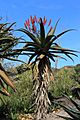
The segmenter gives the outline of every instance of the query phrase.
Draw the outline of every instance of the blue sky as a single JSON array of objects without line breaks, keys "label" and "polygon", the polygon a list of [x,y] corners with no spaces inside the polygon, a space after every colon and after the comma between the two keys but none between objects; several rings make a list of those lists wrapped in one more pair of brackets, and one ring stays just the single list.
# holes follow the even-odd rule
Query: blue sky
[{"label": "blue sky", "polygon": [[[59,43],[64,47],[78,50],[79,52],[80,50],[80,18],[80,0],[54,0],[21,0],[0,0],[0,16],[3,17],[4,21],[15,22],[13,21],[17,22],[17,23],[16,27],[19,28],[24,26],[24,23],[27,18],[31,15],[35,15],[39,17],[41,17],[45,16],[49,19],[52,18],[53,26],[59,18],[61,18],[59,23],[57,29],[56,33],[58,34],[60,32],[64,30],[72,28],[77,30],[75,31],[73,31],[66,34],[59,39]],[[74,64],[69,58],[67,62],[63,60],[59,60],[58,67],[60,67],[68,65],[74,65],[80,63],[80,54],[78,58],[74,57],[73,57],[75,61]],[[52,65],[54,65],[53,62]]]}]

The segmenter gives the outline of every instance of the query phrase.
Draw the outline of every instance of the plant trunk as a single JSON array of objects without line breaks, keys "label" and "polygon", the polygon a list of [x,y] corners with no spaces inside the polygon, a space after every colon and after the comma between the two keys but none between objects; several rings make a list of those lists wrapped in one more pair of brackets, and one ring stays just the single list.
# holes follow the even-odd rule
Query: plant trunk
[{"label": "plant trunk", "polygon": [[[35,111],[36,115],[35,113],[36,117],[35,115],[35,120],[43,120],[41,119],[46,117],[45,116],[47,113],[48,108],[50,104],[51,104],[49,99],[48,96],[48,84],[50,80],[51,71],[50,66],[50,62],[48,58],[46,57],[45,57],[41,59],[38,64],[37,67],[36,71],[33,76],[34,76],[34,82],[35,80],[34,84],[35,82],[34,87],[35,102],[36,107]],[[37,77],[36,75],[37,73]]]}]

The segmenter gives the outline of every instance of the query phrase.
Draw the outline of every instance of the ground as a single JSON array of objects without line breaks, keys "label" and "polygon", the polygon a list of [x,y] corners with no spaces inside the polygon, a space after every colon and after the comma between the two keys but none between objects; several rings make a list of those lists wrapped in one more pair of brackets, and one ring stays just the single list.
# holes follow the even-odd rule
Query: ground
[{"label": "ground", "polygon": [[[69,116],[63,109],[59,109],[59,110],[55,112],[56,111],[50,112],[52,113],[47,114],[45,119],[41,119],[44,120],[64,120],[64,119],[57,116],[57,115],[64,116],[68,117]],[[33,120],[33,117],[29,114],[25,115],[20,115],[18,119],[19,120]]]}]

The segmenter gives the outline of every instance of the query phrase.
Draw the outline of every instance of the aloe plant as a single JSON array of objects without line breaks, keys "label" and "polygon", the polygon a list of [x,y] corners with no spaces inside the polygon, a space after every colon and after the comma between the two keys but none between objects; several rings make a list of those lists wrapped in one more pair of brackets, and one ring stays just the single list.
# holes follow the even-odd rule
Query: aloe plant
[{"label": "aloe plant", "polygon": [[[48,95],[48,84],[51,78],[55,79],[54,78],[51,68],[51,59],[54,63],[55,62],[55,58],[61,58],[65,60],[67,59],[61,56],[61,54],[63,54],[69,58],[73,61],[71,55],[78,56],[74,53],[78,51],[62,48],[56,41],[56,40],[66,33],[71,31],[74,29],[69,29],[62,32],[58,34],[55,34],[56,28],[59,21],[59,19],[56,23],[54,27],[51,26],[51,20],[52,22],[51,18],[49,22],[48,23],[46,17],[42,18],[38,18],[35,16],[30,16],[30,18],[24,23],[25,27],[18,30],[26,34],[30,39],[28,41],[28,38],[23,38],[25,39],[24,46],[22,49],[15,49],[16,52],[19,52],[25,55],[28,55],[29,59],[28,64],[33,66],[33,72],[32,70],[34,85],[34,92],[33,96],[35,96],[35,100],[36,110],[35,109],[36,116],[36,120],[40,120],[44,117],[47,112],[49,105],[51,104]],[[34,72],[35,65],[36,67],[35,71]],[[46,28],[47,26],[47,30]],[[60,57],[59,55],[60,53]]]},{"label": "aloe plant", "polygon": [[11,60],[15,60],[15,58],[13,57],[15,57],[17,53],[16,54],[13,50],[12,52],[14,46],[18,43],[18,38],[17,38],[13,36],[13,32],[11,31],[13,31],[12,27],[15,23],[10,24],[8,23],[1,23],[0,26],[0,93],[6,95],[10,96],[10,94],[7,90],[7,89],[4,84],[8,85],[9,86],[15,91],[16,90],[11,80],[7,74],[1,63],[2,60],[6,59]]},{"label": "aloe plant", "polygon": [[67,112],[70,117],[62,116],[59,115],[59,117],[60,117],[66,120],[80,120],[80,102],[77,98],[77,102],[75,99],[71,98],[66,95],[64,95],[68,100],[71,104],[72,102],[72,106],[70,105],[66,105],[66,106],[60,103],[56,103],[61,106],[65,112]]}]

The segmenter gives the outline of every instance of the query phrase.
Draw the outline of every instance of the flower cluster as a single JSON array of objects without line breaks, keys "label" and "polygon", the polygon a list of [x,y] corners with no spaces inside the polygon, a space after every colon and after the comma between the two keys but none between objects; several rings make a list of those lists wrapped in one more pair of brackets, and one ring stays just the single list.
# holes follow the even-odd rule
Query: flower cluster
[{"label": "flower cluster", "polygon": [[[40,27],[38,26],[40,23],[40,18],[38,18],[35,16],[32,17],[31,15],[30,18],[25,21],[24,25],[27,30],[35,34],[38,34],[40,30],[38,28]],[[49,27],[49,31],[51,31],[52,27],[50,26],[52,21],[52,19],[49,20],[48,25],[47,22],[47,20],[45,16],[44,17],[42,20],[44,27],[46,24],[49,26],[47,27]]]}]

